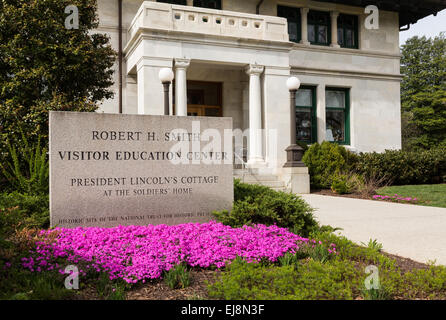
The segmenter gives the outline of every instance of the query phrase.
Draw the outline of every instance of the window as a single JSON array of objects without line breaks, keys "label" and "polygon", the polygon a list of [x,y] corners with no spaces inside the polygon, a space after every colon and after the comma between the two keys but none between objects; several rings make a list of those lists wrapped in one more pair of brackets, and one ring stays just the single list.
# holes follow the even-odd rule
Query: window
[{"label": "window", "polygon": [[167,3],[171,4],[180,5],[185,5],[186,7],[187,3],[187,0],[157,0],[157,2]]},{"label": "window", "polygon": [[300,8],[296,8],[283,6],[278,6],[278,16],[281,17],[286,18],[288,23],[288,29],[290,41],[294,42],[298,42],[297,43],[301,41],[301,19]]},{"label": "window", "polygon": [[307,143],[312,143],[317,142],[317,136],[316,113],[316,89],[313,87],[304,87],[306,86],[300,88],[296,94],[296,121],[297,141]]},{"label": "window", "polygon": [[312,11],[310,10],[308,14],[308,40],[311,44],[320,45],[326,45],[326,46],[330,45],[331,39],[331,25],[330,16],[329,12]]},{"label": "window", "polygon": [[221,10],[222,8],[221,4],[221,0],[194,0],[193,2],[193,6],[198,7],[200,7],[212,9],[216,9]]},{"label": "window", "polygon": [[337,21],[338,27],[338,43],[341,47],[346,48],[350,48],[357,49],[359,48],[358,41],[358,17],[353,15],[340,14]]},{"label": "window", "polygon": [[349,103],[350,105],[349,89],[331,88],[327,88],[326,93],[326,140],[329,141],[341,144],[350,144],[350,128]]}]

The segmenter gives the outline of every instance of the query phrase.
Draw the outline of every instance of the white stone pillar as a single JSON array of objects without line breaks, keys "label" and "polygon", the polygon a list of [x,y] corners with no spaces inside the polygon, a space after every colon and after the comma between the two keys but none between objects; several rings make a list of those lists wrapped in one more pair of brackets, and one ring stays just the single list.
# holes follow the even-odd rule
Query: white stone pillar
[{"label": "white stone pillar", "polygon": [[263,152],[262,129],[262,107],[261,86],[260,77],[264,70],[264,66],[254,65],[249,65],[246,70],[246,71],[250,78],[249,83],[249,135],[248,158],[248,165],[254,166],[258,164],[264,164]]},{"label": "white stone pillar", "polygon": [[308,40],[308,16],[309,8],[301,8],[301,43],[305,45],[310,45],[310,43]]},{"label": "white stone pillar", "polygon": [[339,16],[339,12],[333,11],[330,12],[331,20],[331,47],[338,48],[341,46],[338,43],[338,34],[337,20]]},{"label": "white stone pillar", "polygon": [[317,118],[317,128],[318,142],[321,143],[326,140],[326,88],[325,84],[322,84],[317,87],[317,112],[316,110]]},{"label": "white stone pillar", "polygon": [[[159,71],[163,68],[172,68],[172,60],[168,59],[150,58],[148,57],[141,60],[137,65],[137,113],[143,115],[164,115],[164,89],[159,77]],[[172,86],[170,86],[170,91],[172,90]]]},{"label": "white stone pillar", "polygon": [[175,107],[177,116],[187,116],[187,80],[186,71],[190,64],[190,59],[175,59],[175,70],[176,74],[175,79]]}]

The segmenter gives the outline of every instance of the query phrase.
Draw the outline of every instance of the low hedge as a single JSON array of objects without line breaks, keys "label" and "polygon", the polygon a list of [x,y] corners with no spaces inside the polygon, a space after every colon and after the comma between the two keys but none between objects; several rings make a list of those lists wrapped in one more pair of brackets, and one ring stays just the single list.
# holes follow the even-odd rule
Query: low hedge
[{"label": "low hedge", "polygon": [[213,212],[214,216],[221,222],[232,227],[240,227],[253,224],[276,225],[280,227],[287,228],[291,231],[302,236],[306,236],[317,228],[318,224],[313,215],[313,209],[300,197],[290,193],[281,192],[275,191],[267,187],[242,183],[238,180],[234,181],[234,203],[231,211]]},{"label": "low hedge", "polygon": [[441,183],[446,182],[446,147],[440,147],[429,150],[416,152],[412,151],[408,152],[404,151],[388,150],[383,153],[361,153],[358,158],[352,169],[362,175],[367,177],[374,176],[377,178],[387,178],[392,185],[405,185],[424,184]]},{"label": "low hedge", "polygon": [[381,180],[393,185],[408,185],[442,183],[446,182],[446,147],[438,147],[430,150],[416,151],[388,150],[382,153],[365,153],[355,154],[349,151],[344,147],[339,145],[327,142],[313,144],[304,155],[303,160],[309,169],[312,188],[321,188],[328,189],[338,182],[340,176],[358,174],[367,179]]}]

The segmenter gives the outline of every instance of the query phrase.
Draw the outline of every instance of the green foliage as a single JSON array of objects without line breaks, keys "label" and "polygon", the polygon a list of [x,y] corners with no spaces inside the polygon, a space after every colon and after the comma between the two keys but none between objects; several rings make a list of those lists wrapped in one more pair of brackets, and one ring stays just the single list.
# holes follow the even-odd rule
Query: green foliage
[{"label": "green foliage", "polygon": [[331,186],[331,190],[339,194],[348,194],[352,192],[352,188],[348,183],[348,176],[346,175],[339,175],[335,177],[334,176]]},{"label": "green foliage", "polygon": [[378,252],[381,252],[383,248],[383,245],[376,240],[378,239],[370,239],[368,243],[366,244],[362,242],[361,244],[368,247],[369,249],[374,250]]},{"label": "green foliage", "polygon": [[405,274],[404,277],[404,282],[407,287],[408,293],[408,298],[411,298],[421,291],[429,298],[438,298],[438,293],[443,293],[443,295],[446,295],[446,267],[442,266],[431,266],[427,269],[414,270]]},{"label": "green foliage", "polygon": [[383,153],[361,153],[355,165],[355,170],[359,173],[366,177],[374,176],[377,178],[383,178],[389,180],[395,185],[405,185],[418,184],[439,183],[445,181],[446,175],[446,147],[440,147],[429,150],[409,151],[388,150]]},{"label": "green foliage", "polygon": [[0,194],[0,238],[6,239],[17,230],[24,228],[36,228],[40,229],[49,227],[49,199],[48,195],[29,196],[15,192],[10,194]]},{"label": "green foliage", "polygon": [[25,270],[21,268],[13,268],[5,270],[0,276],[0,299],[15,300],[59,300],[72,299],[76,293],[71,290],[67,290],[64,286],[64,277],[56,272],[48,272],[36,273]]},{"label": "green foliage", "polygon": [[278,262],[280,266],[294,266],[294,267],[298,266],[300,260],[310,257],[310,255],[307,251],[303,250],[299,250],[298,252],[294,253],[288,252],[283,256],[278,258]]},{"label": "green foliage", "polygon": [[111,281],[108,274],[104,273],[100,273],[98,278],[94,279],[96,291],[97,291],[98,297],[107,300],[126,300],[126,292],[128,284],[125,284],[122,280],[118,279],[113,281]]},{"label": "green foliage", "polygon": [[190,273],[185,264],[179,264],[174,267],[165,273],[164,276],[165,283],[172,289],[182,289],[186,288],[190,286]]},{"label": "green foliage", "polygon": [[309,249],[310,255],[310,257],[314,260],[323,263],[327,262],[330,258],[330,254],[327,247],[322,244],[317,243],[310,251]]},{"label": "green foliage", "polygon": [[[114,92],[109,88],[113,83],[113,72],[112,68],[116,58],[116,52],[112,49],[108,35],[90,32],[98,27],[97,0],[7,0],[0,3],[0,155],[7,150],[4,141],[21,140],[16,128],[21,127],[30,141],[36,141],[39,136],[46,140],[48,133],[48,110],[79,111],[93,111],[97,109],[97,103],[112,97]],[[64,8],[69,5],[75,5],[79,11],[79,29],[68,30],[65,26],[66,13]]]},{"label": "green foliage", "polygon": [[380,289],[373,289],[375,288],[368,289],[364,289],[362,292],[365,300],[389,300],[389,292],[383,287],[378,288]]},{"label": "green foliage", "polygon": [[280,227],[288,228],[294,232],[303,236],[307,235],[318,225],[313,216],[313,210],[302,198],[290,193],[278,192],[263,186],[242,184],[239,180],[235,180],[234,187],[235,201],[231,212],[226,211],[216,212],[213,213],[217,220],[227,225],[234,227],[241,227],[245,225],[255,224],[276,225]]},{"label": "green foliage", "polygon": [[303,262],[299,262],[297,267],[293,266],[266,266],[259,264],[244,262],[241,258],[228,265],[226,270],[217,281],[209,286],[209,294],[211,298],[231,300],[297,300],[330,299],[352,299],[357,286],[358,273],[353,264],[347,261],[334,260],[331,264],[325,264],[318,261],[311,260]]},{"label": "green foliage", "polygon": [[446,38],[444,33],[435,38],[417,37],[410,38],[402,47],[401,72],[404,76],[401,87],[402,91],[403,144],[405,149],[416,149],[420,148],[427,149],[431,148],[440,144],[446,145]]},{"label": "green foliage", "polygon": [[312,188],[330,188],[335,178],[349,171],[351,165],[355,160],[355,155],[347,150],[345,147],[325,141],[321,144],[316,143],[312,145],[304,155],[303,161],[309,169]]},{"label": "green foliage", "polygon": [[33,195],[39,195],[48,194],[49,190],[49,163],[47,157],[47,152],[46,148],[42,148],[39,139],[36,145],[30,145],[25,137],[22,133],[22,141],[17,147],[8,142],[8,146],[10,159],[4,163],[0,163],[0,168],[2,173],[9,183],[9,187],[13,190],[23,193]]}]

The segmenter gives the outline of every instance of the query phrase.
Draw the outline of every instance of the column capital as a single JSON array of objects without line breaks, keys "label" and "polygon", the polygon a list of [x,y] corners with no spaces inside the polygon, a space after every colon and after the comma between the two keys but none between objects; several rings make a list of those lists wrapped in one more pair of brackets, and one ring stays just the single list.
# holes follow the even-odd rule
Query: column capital
[{"label": "column capital", "polygon": [[337,11],[330,11],[330,14],[331,18],[338,18],[338,17],[340,13]]},{"label": "column capital", "polygon": [[300,10],[302,15],[306,15],[308,14],[310,9],[306,7],[301,7]]},{"label": "column capital", "polygon": [[190,59],[180,58],[176,58],[175,61],[175,68],[178,69],[187,69],[190,65],[191,60]]},{"label": "column capital", "polygon": [[251,64],[247,66],[245,70],[247,74],[252,75],[258,75],[262,74],[264,70],[264,66],[259,65],[255,64]]}]

